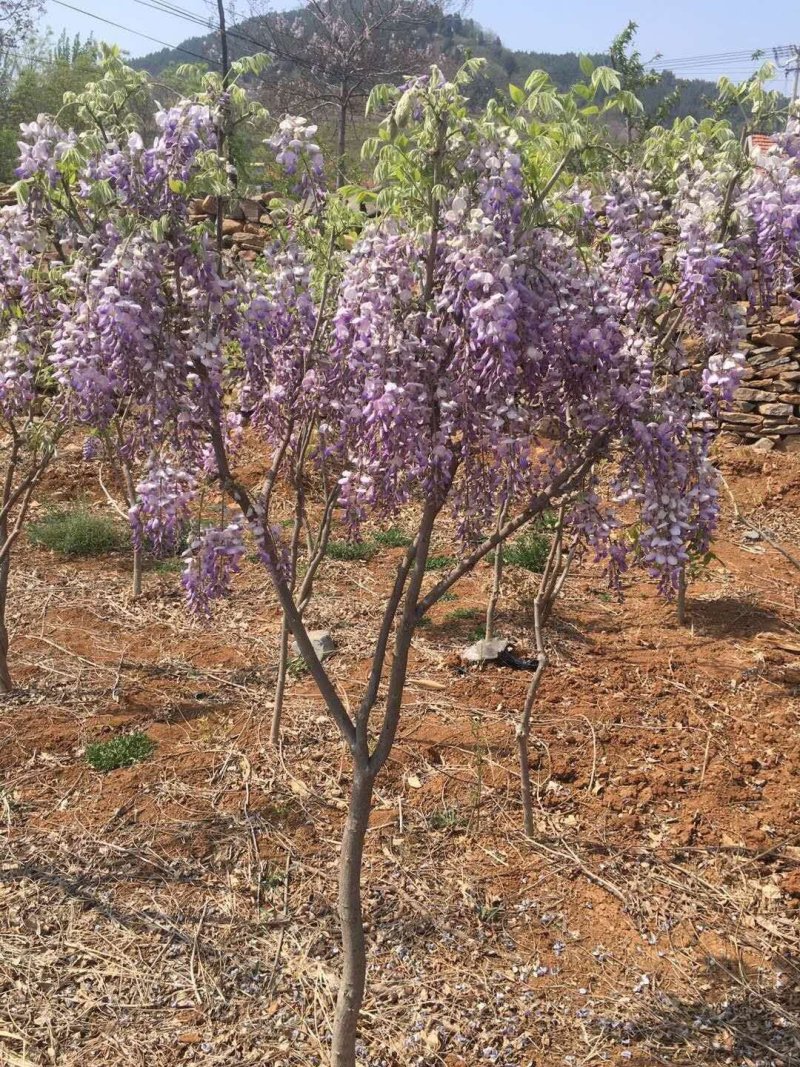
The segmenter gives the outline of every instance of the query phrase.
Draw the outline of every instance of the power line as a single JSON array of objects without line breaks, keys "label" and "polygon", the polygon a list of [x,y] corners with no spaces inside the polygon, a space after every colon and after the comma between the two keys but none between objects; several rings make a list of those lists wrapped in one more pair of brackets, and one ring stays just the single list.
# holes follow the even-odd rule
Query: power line
[{"label": "power line", "polygon": [[53,3],[118,29],[158,44],[163,47],[190,55],[207,63],[208,57],[181,46],[177,46],[118,23],[109,19],[68,3],[64,0],[52,0]]},{"label": "power line", "polygon": [[778,45],[767,49],[747,50],[673,59],[661,59],[651,64],[652,68],[662,71],[670,70],[676,73],[706,69],[717,69],[735,66],[746,66],[751,67],[769,57],[773,58],[778,63],[792,55],[792,45]]},{"label": "power line", "polygon": [[210,31],[213,27],[211,21],[193,13],[187,10],[168,3],[150,2],[150,0],[136,0],[143,6],[151,8],[158,11],[197,25],[201,26]]},{"label": "power line", "polygon": [[[209,33],[215,33],[214,27],[201,17],[166,0],[134,0],[138,4],[181,19],[195,25],[202,26]],[[275,47],[249,34],[236,29],[226,29],[227,38],[239,40],[257,47],[261,50],[271,53],[275,53]]]},{"label": "power line", "polygon": [[731,51],[669,58],[659,57],[657,61],[660,64],[683,64],[689,62],[712,60],[744,58],[752,58],[756,55],[779,52],[787,52],[791,50],[791,45],[779,45],[756,49],[750,48]]}]

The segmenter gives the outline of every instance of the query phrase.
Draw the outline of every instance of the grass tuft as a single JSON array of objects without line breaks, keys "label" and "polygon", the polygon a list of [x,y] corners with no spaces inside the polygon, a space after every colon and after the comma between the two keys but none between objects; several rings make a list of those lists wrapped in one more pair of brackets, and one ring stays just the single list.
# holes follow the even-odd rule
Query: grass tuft
[{"label": "grass tuft", "polygon": [[93,769],[103,772],[107,772],[120,768],[130,766],[147,758],[152,752],[155,746],[154,742],[145,734],[140,732],[135,732],[130,734],[121,735],[106,742],[100,742],[88,745],[86,749],[86,760]]},{"label": "grass tuft", "polygon": [[82,507],[52,511],[40,519],[31,523],[27,531],[30,542],[67,556],[97,556],[124,548],[130,543],[129,534],[111,517],[95,514]]},{"label": "grass tuft", "polygon": [[168,557],[161,559],[154,563],[153,569],[156,573],[163,574],[168,574],[181,573],[184,569],[184,563],[183,558],[179,557]]},{"label": "grass tuft", "polygon": [[542,573],[546,564],[550,549],[550,538],[535,529],[527,531],[514,541],[505,546],[503,552],[503,563],[518,566],[534,573]]},{"label": "grass tuft", "polygon": [[460,828],[464,826],[465,821],[463,817],[459,812],[457,808],[449,806],[443,806],[432,813],[428,818],[428,822],[431,828],[435,830],[444,830]]},{"label": "grass tuft", "polygon": [[290,677],[296,680],[308,673],[308,668],[306,663],[302,656],[298,656],[289,660],[287,664],[287,672]]},{"label": "grass tuft", "polygon": [[445,570],[449,569],[455,565],[456,561],[454,557],[441,555],[428,556],[425,566],[425,572],[431,572]]},{"label": "grass tuft", "polygon": [[397,527],[391,527],[386,530],[376,532],[373,537],[374,542],[383,547],[397,548],[408,547],[412,542],[412,538],[410,537]]},{"label": "grass tuft", "polygon": [[331,559],[343,561],[367,561],[375,555],[376,547],[369,542],[363,541],[357,542],[342,540],[330,540],[327,545],[326,554]]}]

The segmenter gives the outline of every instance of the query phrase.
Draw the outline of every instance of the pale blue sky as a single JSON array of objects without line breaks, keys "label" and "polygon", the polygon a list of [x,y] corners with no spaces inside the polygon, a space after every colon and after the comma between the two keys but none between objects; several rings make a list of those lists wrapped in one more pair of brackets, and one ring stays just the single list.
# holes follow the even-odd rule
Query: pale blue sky
[{"label": "pale blue sky", "polygon": [[[571,0],[561,3],[540,3],[535,0],[473,0],[468,13],[487,28],[495,31],[510,48],[544,51],[601,51],[630,18],[640,23],[639,46],[646,59],[660,51],[665,60],[690,60],[676,63],[674,69],[683,75],[715,78],[723,74],[741,79],[755,67],[748,58],[696,59],[723,53],[735,53],[781,45],[800,44],[800,2],[796,0]],[[70,4],[175,45],[200,30],[180,18],[155,11],[134,0],[69,0]],[[54,31],[66,30],[117,42],[135,56],[159,47],[137,36],[123,32],[48,0],[46,21]],[[181,8],[204,16],[210,10],[206,0],[175,0]],[[247,12],[247,0],[239,0],[238,11]]]}]

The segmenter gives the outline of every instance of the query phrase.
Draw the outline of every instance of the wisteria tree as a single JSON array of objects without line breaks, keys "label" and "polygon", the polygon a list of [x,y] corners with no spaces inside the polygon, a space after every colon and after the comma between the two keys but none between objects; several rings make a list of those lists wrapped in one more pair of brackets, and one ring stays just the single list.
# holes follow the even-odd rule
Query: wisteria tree
[{"label": "wisteria tree", "polygon": [[[763,176],[743,173],[731,187],[711,165],[681,169],[668,200],[639,168],[608,168],[599,197],[567,180],[570,167],[557,161],[545,182],[530,93],[509,114],[493,103],[483,115],[470,115],[463,92],[476,65],[470,64],[450,83],[437,71],[372,95],[387,117],[365,151],[375,158],[381,216],[351,249],[319,262],[319,251],[289,238],[248,278],[226,270],[211,235],[189,220],[188,200],[222,167],[217,133],[227,97],[187,100],[157,115],[158,134],[150,146],[134,130],[121,137],[70,134],[42,121],[26,131],[19,187],[24,227],[57,231],[64,262],[50,361],[75,418],[103,429],[126,398],[161,476],[141,485],[138,521],[170,529],[188,514],[192,483],[210,478],[235,511],[224,524],[197,531],[183,578],[193,610],[207,612],[215,598],[229,593],[248,538],[255,545],[290,631],[350,757],[350,796],[340,855],[339,900],[343,953],[331,1055],[335,1067],[352,1067],[367,970],[360,879],[374,785],[391,752],[402,713],[414,632],[447,591],[499,545],[551,508],[565,506],[569,527],[604,560],[617,587],[629,562],[639,562],[668,595],[676,589],[684,559],[712,536],[717,514],[716,478],[708,458],[710,417],[738,380],[742,292],[761,302],[786,284],[800,245],[800,180],[793,160]],[[300,428],[312,426],[301,440],[303,458],[336,479],[341,515],[355,536],[366,518],[414,510],[414,536],[388,587],[363,690],[346,704],[309,639],[292,570],[292,546],[274,521],[274,485],[290,475]],[[272,145],[283,165],[301,175],[301,196],[323,196],[313,135],[298,121],[283,123]],[[264,477],[251,487],[236,474],[243,419],[265,440]],[[430,585],[425,572],[433,535],[443,525],[463,539],[461,559]],[[679,340],[687,330],[699,336],[702,358],[690,366]],[[613,89],[612,74],[591,77]],[[723,242],[719,219],[730,214]]]}]

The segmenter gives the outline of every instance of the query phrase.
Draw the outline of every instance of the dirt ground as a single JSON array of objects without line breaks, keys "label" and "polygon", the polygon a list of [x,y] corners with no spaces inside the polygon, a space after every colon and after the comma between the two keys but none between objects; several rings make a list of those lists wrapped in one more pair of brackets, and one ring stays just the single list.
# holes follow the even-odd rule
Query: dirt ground
[{"label": "dirt ground", "polygon": [[[726,448],[719,461],[740,512],[766,536],[737,521],[729,497],[714,561],[691,583],[686,630],[649,582],[629,581],[622,603],[609,595],[601,569],[586,562],[574,573],[549,631],[552,659],[534,713],[537,836],[523,836],[513,724],[530,676],[504,668],[457,671],[455,652],[473,639],[491,581],[488,565],[460,585],[417,636],[399,739],[379,783],[367,850],[364,893],[369,927],[369,983],[360,1056],[364,1064],[530,1067],[595,1064],[800,1065],[800,572],[778,549],[800,557],[800,458]],[[279,619],[259,564],[248,560],[233,598],[206,627],[186,617],[177,574],[149,569],[142,599],[130,599],[127,554],[69,563],[24,543],[15,561],[11,600],[12,664],[19,687],[0,707],[0,1064],[20,1065],[304,1065],[324,1064],[337,977],[336,856],[348,781],[342,747],[307,676],[290,679],[282,750],[268,740]],[[333,629],[339,652],[328,662],[341,691],[355,701],[395,549],[385,549],[368,562],[327,561],[308,620]],[[157,744],[150,760],[103,775],[86,764],[85,744],[131,730],[145,731]],[[68,455],[45,485],[50,502],[93,491],[93,468]],[[502,602],[498,629],[525,644],[530,638],[523,581],[516,596]]]}]

